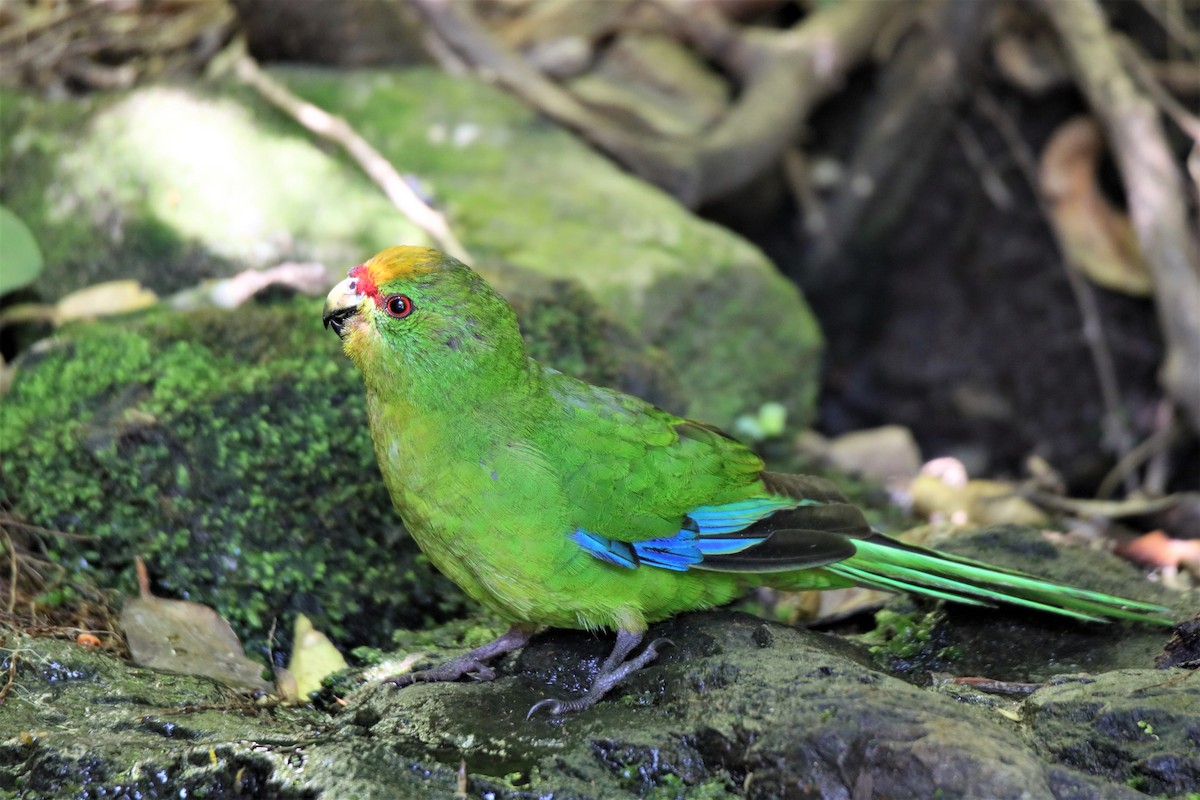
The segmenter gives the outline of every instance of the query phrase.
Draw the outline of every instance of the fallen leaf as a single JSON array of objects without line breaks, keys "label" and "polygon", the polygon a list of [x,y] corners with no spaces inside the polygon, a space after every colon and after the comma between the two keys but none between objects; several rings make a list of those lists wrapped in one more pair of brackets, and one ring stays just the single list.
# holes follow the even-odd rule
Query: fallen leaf
[{"label": "fallen leaf", "polygon": [[930,464],[910,483],[908,489],[914,513],[933,521],[946,521],[956,525],[979,524],[1014,524],[1041,526],[1047,523],[1049,517],[1036,506],[1020,495],[1016,486],[1003,482],[980,480],[965,480],[965,472],[954,470],[938,472],[929,470]]},{"label": "fallen leaf", "polygon": [[1138,537],[1127,543],[1117,545],[1116,552],[1133,561],[1158,567],[1177,567],[1187,564],[1200,564],[1200,539],[1172,539],[1160,530],[1155,530]]},{"label": "fallen leaf", "polygon": [[151,595],[145,566],[140,559],[136,559],[140,596],[126,602],[120,620],[133,661],[140,665],[172,672],[209,677],[236,688],[267,691],[272,688],[261,676],[263,665],[246,657],[238,638],[227,621],[211,608],[195,602],[164,599]]},{"label": "fallen leaf", "polygon": [[325,635],[315,629],[305,614],[299,614],[295,620],[292,655],[286,670],[286,680],[279,682],[282,697],[292,702],[305,702],[311,693],[320,690],[324,678],[348,667],[346,660]]},{"label": "fallen leaf", "polygon": [[1113,207],[1101,190],[1097,180],[1097,169],[1106,149],[1099,126],[1090,117],[1074,117],[1056,130],[1042,152],[1039,174],[1040,189],[1049,209],[1049,218],[1065,258],[1092,281],[1103,287],[1126,294],[1143,297],[1153,293],[1152,277],[1143,260],[1131,222],[1127,214]]},{"label": "fallen leaf", "polygon": [[1170,510],[1178,504],[1180,495],[1170,495],[1163,497],[1132,497],[1120,500],[1094,500],[1064,497],[1034,489],[1028,489],[1024,493],[1029,499],[1041,507],[1083,518],[1093,518],[1116,519],[1142,516]]},{"label": "fallen leaf", "polygon": [[135,280],[117,280],[93,285],[69,294],[62,298],[55,306],[54,317],[57,324],[62,324],[69,321],[129,313],[153,306],[158,300],[157,295],[152,291],[143,287]]}]

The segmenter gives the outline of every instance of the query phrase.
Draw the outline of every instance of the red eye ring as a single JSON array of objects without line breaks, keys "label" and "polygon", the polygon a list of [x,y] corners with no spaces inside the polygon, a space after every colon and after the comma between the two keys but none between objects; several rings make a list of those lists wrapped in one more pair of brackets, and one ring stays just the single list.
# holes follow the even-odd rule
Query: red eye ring
[{"label": "red eye ring", "polygon": [[392,294],[387,297],[384,302],[384,306],[388,314],[394,318],[401,319],[406,317],[412,313],[414,307],[412,301],[408,296],[401,294]]}]

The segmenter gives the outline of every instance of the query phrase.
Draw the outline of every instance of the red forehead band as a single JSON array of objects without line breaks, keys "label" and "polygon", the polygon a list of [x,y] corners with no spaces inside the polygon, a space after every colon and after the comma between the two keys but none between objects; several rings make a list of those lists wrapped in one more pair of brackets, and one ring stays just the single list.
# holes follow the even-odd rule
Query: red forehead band
[{"label": "red forehead band", "polygon": [[354,280],[354,287],[356,292],[370,296],[378,305],[380,301],[378,289],[366,265],[361,264],[349,270],[348,276]]}]

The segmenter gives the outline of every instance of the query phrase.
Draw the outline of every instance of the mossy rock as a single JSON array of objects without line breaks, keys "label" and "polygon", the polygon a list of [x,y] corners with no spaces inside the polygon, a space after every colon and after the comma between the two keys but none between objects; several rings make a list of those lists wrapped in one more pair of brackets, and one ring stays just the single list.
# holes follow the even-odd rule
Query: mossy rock
[{"label": "mossy rock", "polygon": [[370,253],[399,242],[426,243],[421,233],[360,173],[315,144],[310,136],[273,113],[257,109],[222,85],[159,85],[124,93],[96,94],[85,99],[51,100],[0,89],[0,164],[4,177],[0,198],[30,226],[46,257],[42,283],[44,298],[101,281],[134,277],[159,293],[175,292],[203,280],[290,260],[352,265]]},{"label": "mossy rock", "polygon": [[2,496],[19,517],[32,524],[93,538],[82,540],[45,537],[50,559],[103,586],[131,592],[133,557],[145,558],[161,594],[196,600],[216,607],[245,637],[262,638],[276,615],[302,609],[338,639],[373,641],[380,626],[409,625],[457,611],[462,598],[456,589],[429,569],[405,533],[379,477],[365,418],[360,379],[339,352],[337,340],[319,329],[319,301],[308,299],[287,304],[229,311],[156,312],[137,319],[74,326],[23,359],[12,388],[0,406]]},{"label": "mossy rock", "polygon": [[[343,798],[402,800],[453,796],[463,768],[467,797],[588,799],[845,797],[914,798],[959,797],[1134,800],[1148,793],[1181,797],[1200,790],[1193,738],[1200,716],[1200,686],[1182,670],[1062,675],[1022,701],[953,684],[922,689],[872,668],[866,652],[831,636],[723,612],[689,614],[652,627],[650,635],[668,637],[674,643],[590,710],[564,719],[525,715],[531,704],[547,696],[574,696],[590,681],[613,640],[581,632],[551,631],[536,637],[522,652],[497,660],[497,680],[391,687],[376,681],[415,647],[431,660],[445,660],[479,641],[460,627],[435,630],[383,663],[333,689],[318,695],[316,707],[257,706],[200,678],[157,674],[65,642],[13,636],[7,646],[21,651],[10,700],[0,708],[0,729],[12,732],[0,745],[0,790],[23,800],[135,795],[146,797],[263,797],[308,800]],[[1111,638],[1094,631],[1096,648]],[[0,671],[9,665],[0,650]]]}]

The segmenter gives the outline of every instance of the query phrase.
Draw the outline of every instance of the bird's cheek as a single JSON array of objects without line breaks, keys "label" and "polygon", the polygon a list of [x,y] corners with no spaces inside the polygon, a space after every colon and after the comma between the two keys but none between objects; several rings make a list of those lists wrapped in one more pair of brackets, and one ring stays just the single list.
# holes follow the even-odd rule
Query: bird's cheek
[{"label": "bird's cheek", "polygon": [[374,343],[378,338],[374,329],[361,315],[357,315],[347,321],[342,340],[342,344],[345,354],[357,363],[363,359],[369,358],[374,347]]}]

